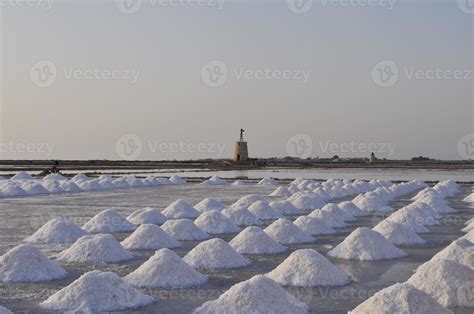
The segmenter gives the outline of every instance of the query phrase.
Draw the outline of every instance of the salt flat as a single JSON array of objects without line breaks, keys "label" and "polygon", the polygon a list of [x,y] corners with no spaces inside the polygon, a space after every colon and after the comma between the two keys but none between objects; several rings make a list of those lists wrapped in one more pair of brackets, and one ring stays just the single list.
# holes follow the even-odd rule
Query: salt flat
[{"label": "salt flat", "polygon": [[[75,194],[64,194],[2,199],[0,203],[0,256],[19,244],[48,221],[55,218],[66,218],[81,226],[98,213],[108,208],[115,208],[122,216],[126,217],[136,210],[149,206],[163,209],[177,199],[184,199],[190,204],[195,204],[207,197],[214,198],[229,206],[242,196],[253,194],[267,195],[275,190],[275,186],[249,185],[245,186],[185,184],[181,185],[135,188],[103,192],[86,192]],[[473,190],[471,185],[461,185],[461,192],[454,197],[448,198],[450,206],[459,212],[444,215],[440,225],[430,226],[432,232],[419,235],[427,241],[426,245],[402,247],[409,257],[393,260],[368,262],[327,258],[340,268],[354,280],[348,286],[339,287],[287,288],[287,290],[309,305],[311,313],[347,313],[376,292],[397,282],[403,282],[412,276],[414,270],[456,239],[465,234],[461,232],[464,222],[474,217],[474,210],[461,200]],[[270,272],[283,262],[295,249],[304,248],[314,249],[327,257],[327,252],[341,242],[358,227],[373,227],[390,214],[378,214],[358,218],[355,222],[348,222],[348,227],[336,229],[337,234],[316,236],[316,242],[306,244],[286,245],[291,249],[282,254],[270,255],[246,256],[252,263],[249,267],[225,270],[206,270],[201,272],[209,277],[209,281],[198,287],[174,290],[158,289],[139,289],[143,293],[161,300],[136,311],[147,313],[189,313],[207,301],[215,299],[235,284],[251,278],[256,275]],[[31,284],[27,283],[9,284],[0,282],[0,304],[14,311],[45,312],[38,304],[43,301],[87,272],[95,269],[114,272],[122,277],[134,271],[152,256],[156,251],[132,251],[137,258],[130,261],[113,264],[70,264],[58,263],[71,275],[65,279],[46,283]],[[388,205],[396,210],[410,203],[417,191],[394,199]],[[38,245],[39,249],[50,257],[70,246],[58,243],[58,245]],[[196,241],[181,241],[184,247],[173,249],[181,258],[200,242]],[[454,313],[472,313],[472,308],[455,308]],[[120,241],[129,236],[131,232],[113,234]],[[235,235],[218,237],[230,242]],[[269,197],[270,200],[282,200],[278,197]],[[339,200],[348,200],[354,197],[347,197]]]}]

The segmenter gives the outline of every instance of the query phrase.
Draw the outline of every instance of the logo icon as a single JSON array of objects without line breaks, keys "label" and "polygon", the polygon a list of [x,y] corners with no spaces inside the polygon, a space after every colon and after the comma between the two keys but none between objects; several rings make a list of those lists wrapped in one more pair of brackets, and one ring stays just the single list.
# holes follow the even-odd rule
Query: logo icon
[{"label": "logo icon", "polygon": [[56,80],[57,76],[57,72],[56,65],[52,62],[47,60],[43,60],[36,63],[30,70],[30,77],[32,82],[39,87],[44,88],[52,86]]},{"label": "logo icon", "polygon": [[394,86],[398,80],[399,74],[398,68],[395,62],[391,61],[383,61],[376,64],[373,69],[371,74],[373,79],[374,83],[381,87],[385,88]]},{"label": "logo icon", "polygon": [[227,80],[227,68],[225,64],[221,61],[211,61],[202,68],[201,73],[201,79],[203,83],[210,87],[216,88],[224,85]]},{"label": "logo icon", "polygon": [[458,6],[464,13],[469,14],[474,14],[474,0],[457,0]]},{"label": "logo icon", "polygon": [[457,149],[458,153],[463,159],[470,160],[474,159],[474,133],[472,133],[464,136],[460,139],[457,145]]},{"label": "logo icon", "polygon": [[133,14],[137,12],[141,9],[143,2],[143,0],[115,0],[116,7],[123,13],[126,14]]},{"label": "logo icon", "polygon": [[313,5],[313,0],[287,0],[287,5],[290,11],[296,14],[304,14],[310,11]]},{"label": "logo icon", "polygon": [[135,134],[128,134],[119,138],[116,143],[116,152],[118,156],[124,160],[137,160],[141,154],[142,150],[142,144],[141,140],[139,136]]},{"label": "logo icon", "polygon": [[308,158],[312,155],[313,151],[313,143],[311,137],[306,134],[297,134],[289,139],[286,146],[287,154],[292,157],[298,157],[302,159]]}]

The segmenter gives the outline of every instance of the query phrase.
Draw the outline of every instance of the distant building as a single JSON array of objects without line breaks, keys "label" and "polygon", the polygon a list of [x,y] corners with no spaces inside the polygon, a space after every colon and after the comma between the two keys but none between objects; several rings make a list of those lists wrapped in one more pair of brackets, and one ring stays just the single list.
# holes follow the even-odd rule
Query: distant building
[{"label": "distant building", "polygon": [[370,155],[369,159],[369,163],[376,163],[377,161],[377,159],[373,151]]},{"label": "distant building", "polygon": [[238,161],[238,162],[242,161],[246,161],[249,159],[247,142],[244,141],[243,133],[246,131],[242,129],[240,131],[240,137],[239,141],[235,143],[234,148],[234,161]]},{"label": "distant building", "polygon": [[430,161],[431,159],[427,157],[420,156],[418,157],[414,157],[410,160],[415,161]]}]

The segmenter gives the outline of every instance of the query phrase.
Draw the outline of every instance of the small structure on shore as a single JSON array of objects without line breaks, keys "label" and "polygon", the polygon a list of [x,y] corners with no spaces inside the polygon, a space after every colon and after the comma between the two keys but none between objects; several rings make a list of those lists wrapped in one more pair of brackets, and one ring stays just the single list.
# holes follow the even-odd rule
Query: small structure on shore
[{"label": "small structure on shore", "polygon": [[377,158],[374,153],[373,151],[370,155],[369,159],[369,163],[372,164],[377,162]]},{"label": "small structure on shore", "polygon": [[235,143],[234,148],[234,161],[246,161],[249,159],[248,154],[248,149],[247,142],[244,141],[243,134],[246,130],[242,129],[240,131],[240,137],[239,141]]}]

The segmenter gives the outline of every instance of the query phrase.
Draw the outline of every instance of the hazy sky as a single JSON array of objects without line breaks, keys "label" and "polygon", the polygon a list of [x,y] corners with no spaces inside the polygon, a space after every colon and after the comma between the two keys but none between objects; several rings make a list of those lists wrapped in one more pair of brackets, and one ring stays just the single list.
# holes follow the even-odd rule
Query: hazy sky
[{"label": "hazy sky", "polygon": [[24,0],[1,0],[1,35],[2,87],[0,101],[0,159],[178,159],[230,157],[241,127],[245,129],[251,157],[288,156],[367,156],[371,150],[380,158],[408,158],[421,155],[444,159],[472,158],[474,149],[473,121],[473,54],[474,30],[472,0],[390,0],[347,0],[275,0],[271,1],[207,0],[151,0],[87,1],[31,0],[30,5],[22,6]]}]

